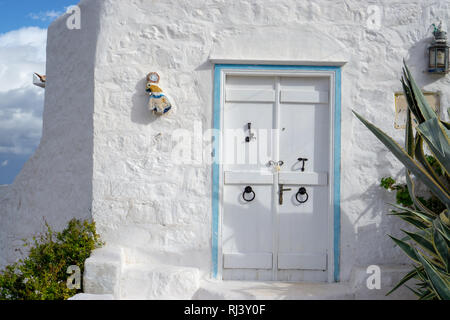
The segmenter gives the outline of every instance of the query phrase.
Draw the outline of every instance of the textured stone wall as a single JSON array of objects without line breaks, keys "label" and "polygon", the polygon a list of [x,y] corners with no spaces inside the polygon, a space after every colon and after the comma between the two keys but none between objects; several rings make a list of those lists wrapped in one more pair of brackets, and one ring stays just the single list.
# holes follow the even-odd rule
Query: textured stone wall
[{"label": "textured stone wall", "polygon": [[[430,40],[430,24],[448,17],[449,3],[445,1],[154,1],[131,1],[109,0],[104,2],[96,65],[96,77],[94,125],[94,217],[107,241],[127,248],[126,252],[140,252],[132,257],[153,257],[155,251],[164,250],[178,254],[177,264],[199,267],[206,273],[210,271],[211,205],[211,169],[209,165],[176,163],[171,158],[170,137],[174,129],[182,128],[191,131],[200,122],[204,130],[211,128],[213,66],[207,58],[287,60],[348,61],[343,68],[342,97],[342,165],[341,278],[348,281],[353,266],[375,264],[394,264],[406,261],[398,249],[393,247],[386,233],[398,234],[400,225],[397,219],[386,216],[388,202],[394,202],[393,196],[378,188],[380,178],[387,175],[402,176],[401,167],[395,159],[350,113],[354,108],[401,142],[404,132],[394,129],[394,92],[400,91],[401,62],[404,57],[419,82],[427,90],[442,91],[442,106],[449,106],[448,78],[434,77],[426,73],[426,47]],[[146,109],[147,97],[144,92],[145,76],[151,70],[161,74],[161,86],[178,102],[174,114],[161,118],[153,117]],[[373,14],[368,5],[376,5],[382,14],[379,28],[367,21]]]}]

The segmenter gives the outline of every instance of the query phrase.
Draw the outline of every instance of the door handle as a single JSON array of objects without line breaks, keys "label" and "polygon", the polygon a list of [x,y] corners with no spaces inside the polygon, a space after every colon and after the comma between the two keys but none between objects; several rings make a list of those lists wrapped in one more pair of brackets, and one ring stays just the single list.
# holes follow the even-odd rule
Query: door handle
[{"label": "door handle", "polygon": [[282,205],[283,203],[283,192],[285,191],[289,191],[293,189],[289,188],[285,188],[283,186],[285,185],[281,184],[279,186],[279,204]]},{"label": "door handle", "polygon": [[[256,195],[251,186],[246,186],[242,195],[243,200],[247,201],[245,202],[250,202],[254,200],[256,196]],[[245,194],[250,194],[252,195],[251,198],[246,198]]]},{"label": "door handle", "polygon": [[270,160],[268,164],[274,168],[277,172],[281,170],[281,166],[285,165],[284,164],[284,161],[281,160],[277,162],[273,160]]},{"label": "door handle", "polygon": [[[296,196],[296,200],[300,203],[302,204],[303,203],[307,202],[309,198],[309,196],[305,187],[301,187],[297,193]],[[304,200],[300,200],[299,197],[300,196],[305,196],[305,198]]]},{"label": "door handle", "polygon": [[306,158],[298,158],[297,160],[300,162],[302,162],[302,166],[301,171],[304,172],[305,170],[305,162],[309,160]]},{"label": "door handle", "polygon": [[252,133],[251,128],[251,123],[249,123],[248,122],[247,127],[249,134],[250,135],[245,138],[245,140],[248,144],[251,140],[256,139],[256,138],[254,133]]}]

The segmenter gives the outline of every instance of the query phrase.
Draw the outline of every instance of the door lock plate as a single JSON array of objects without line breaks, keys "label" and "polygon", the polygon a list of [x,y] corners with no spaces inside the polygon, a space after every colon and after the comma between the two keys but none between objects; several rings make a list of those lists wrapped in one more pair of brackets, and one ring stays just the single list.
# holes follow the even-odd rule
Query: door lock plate
[{"label": "door lock plate", "polygon": [[284,186],[285,185],[281,184],[279,186],[279,204],[282,205],[283,203],[283,192],[286,191],[290,191],[293,189],[289,188],[284,188]]}]

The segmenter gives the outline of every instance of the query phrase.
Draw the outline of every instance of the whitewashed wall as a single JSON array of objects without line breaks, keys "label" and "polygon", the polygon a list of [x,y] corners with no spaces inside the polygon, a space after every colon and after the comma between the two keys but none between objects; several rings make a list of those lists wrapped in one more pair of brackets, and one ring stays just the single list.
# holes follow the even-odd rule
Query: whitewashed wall
[{"label": "whitewashed wall", "polygon": [[[92,196],[92,170],[94,87],[94,68],[96,41],[99,25],[97,1],[88,1],[90,9],[85,11],[82,17],[83,29],[75,31],[67,29],[65,17],[54,22],[48,31],[47,50],[47,87],[45,93],[45,103],[43,115],[43,130],[40,144],[35,153],[24,166],[12,185],[0,189],[0,268],[21,258],[24,250],[22,240],[45,230],[44,219],[57,230],[63,228],[71,218],[87,219],[91,217]],[[86,8],[83,3],[82,9]]]},{"label": "whitewashed wall", "polygon": [[[87,288],[93,292],[114,291],[117,296],[139,296],[132,288],[146,282],[136,274],[145,274],[147,280],[162,275],[155,268],[169,270],[166,265],[176,268],[188,279],[208,278],[211,267],[211,166],[204,164],[180,164],[171,159],[170,136],[175,129],[192,130],[200,124],[204,131],[212,126],[213,67],[208,58],[325,61],[348,61],[343,68],[342,87],[341,281],[349,281],[353,270],[372,264],[385,265],[401,264],[408,261],[385,234],[399,235],[400,224],[397,219],[387,216],[387,202],[394,202],[394,195],[388,194],[378,186],[381,178],[388,175],[402,177],[401,164],[350,114],[353,108],[400,141],[404,132],[394,129],[394,92],[400,91],[401,63],[404,57],[417,80],[426,90],[441,92],[441,106],[449,106],[449,77],[436,77],[426,73],[426,48],[431,39],[430,24],[441,19],[448,24],[449,2],[444,0],[380,1],[301,1],[288,0],[266,1],[218,1],[82,0],[83,25],[80,31],[66,31],[62,19],[50,26],[44,134],[40,148],[11,189],[15,191],[0,211],[2,220],[10,226],[8,235],[25,234],[31,231],[18,226],[18,221],[37,220],[44,212],[61,222],[71,216],[86,216],[92,200],[92,215],[107,246],[97,252],[89,263],[92,273],[87,278]],[[144,91],[145,77],[150,70],[161,74],[161,87],[174,98],[178,107],[167,117],[157,118],[147,111],[147,96]],[[373,29],[368,21],[368,5],[374,5],[381,10],[381,26]],[[31,190],[37,193],[18,210],[19,197],[30,197]],[[143,296],[171,295],[171,292],[142,292]],[[95,280],[108,272],[111,276]],[[2,224],[2,240],[6,233]],[[204,154],[209,152],[205,141]],[[118,288],[114,281],[123,283]]]}]

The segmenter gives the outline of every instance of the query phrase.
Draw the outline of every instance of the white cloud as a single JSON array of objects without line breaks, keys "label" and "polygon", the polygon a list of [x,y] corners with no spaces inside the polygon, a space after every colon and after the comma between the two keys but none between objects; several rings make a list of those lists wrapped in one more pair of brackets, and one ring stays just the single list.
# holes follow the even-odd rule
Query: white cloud
[{"label": "white cloud", "polygon": [[8,160],[4,160],[1,164],[0,167],[4,167],[7,166],[9,161]]},{"label": "white cloud", "polygon": [[31,13],[27,16],[35,20],[46,21],[50,21],[55,19],[64,13],[60,11],[50,10],[48,11],[36,13]]},{"label": "white cloud", "polygon": [[31,27],[12,31],[4,34],[0,34],[0,153],[19,154],[31,154],[39,142],[42,128],[42,114],[44,99],[44,90],[32,85],[32,72],[45,73],[45,55],[47,31],[36,27]]},{"label": "white cloud", "polygon": [[10,90],[32,85],[30,80],[33,72],[45,73],[46,46],[47,30],[34,27],[30,27],[8,32],[4,34],[0,34],[0,92],[5,92]]}]

